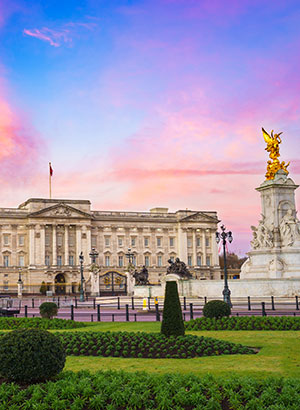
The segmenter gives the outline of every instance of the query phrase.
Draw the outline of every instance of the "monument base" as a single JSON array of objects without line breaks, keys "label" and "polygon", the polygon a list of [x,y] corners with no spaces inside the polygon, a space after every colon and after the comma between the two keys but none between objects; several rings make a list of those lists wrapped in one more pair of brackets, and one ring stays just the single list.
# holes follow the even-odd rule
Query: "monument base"
[{"label": "monument base", "polygon": [[[231,291],[231,295],[232,299],[237,298],[247,298],[247,296],[265,298],[270,296],[291,298],[295,296],[300,296],[300,279],[258,279],[240,280],[230,280],[228,284]],[[224,281],[220,280],[188,280],[178,284],[178,290],[180,296],[205,298],[205,296],[210,299],[219,299],[223,297],[222,292],[224,288]],[[134,296],[142,298],[147,297],[163,297],[165,293],[165,284],[154,286],[134,286]]]}]

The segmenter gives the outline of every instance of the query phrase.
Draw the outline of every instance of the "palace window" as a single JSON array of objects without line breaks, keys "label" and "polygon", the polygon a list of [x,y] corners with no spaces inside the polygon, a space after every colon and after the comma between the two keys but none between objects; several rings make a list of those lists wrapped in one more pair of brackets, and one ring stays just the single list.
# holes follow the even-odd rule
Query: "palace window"
[{"label": "palace window", "polygon": [[192,247],[192,238],[188,237],[190,238],[187,238],[187,245],[188,247]]},{"label": "palace window", "polygon": [[9,265],[9,255],[4,255],[3,259],[4,261],[4,267],[8,267]]},{"label": "palace window", "polygon": [[150,238],[146,237],[144,239],[144,246],[147,247],[149,246],[149,239]]},{"label": "palace window", "polygon": [[206,259],[206,265],[209,266],[211,265],[211,261],[210,258],[211,260],[210,256],[207,256]]},{"label": "palace window", "polygon": [[123,255],[119,255],[118,257],[118,261],[119,267],[123,267]]},{"label": "palace window", "polygon": [[118,237],[118,246],[121,247],[123,246],[123,238],[122,237]]},{"label": "palace window", "polygon": [[69,255],[69,265],[72,266],[74,265],[74,256],[73,255]]},{"label": "palace window", "polygon": [[19,238],[19,246],[24,246],[24,235],[19,235],[18,240]]},{"label": "palace window", "polygon": [[50,266],[50,256],[49,255],[45,255],[45,264],[46,266]]},{"label": "palace window", "polygon": [[62,266],[62,257],[63,256],[59,255],[57,257],[57,266]]},{"label": "palace window", "polygon": [[188,255],[188,266],[192,266],[192,256],[190,255]]},{"label": "palace window", "polygon": [[149,261],[149,257],[147,254],[145,257],[145,267],[149,267],[150,263]]},{"label": "palace window", "polygon": [[46,234],[45,237],[45,244],[46,246],[50,246],[50,234]]},{"label": "palace window", "polygon": [[200,237],[197,237],[196,240],[196,246],[199,247],[201,246],[201,242]]},{"label": "palace window", "polygon": [[132,263],[135,267],[136,265],[136,255],[133,255],[132,259]]},{"label": "palace window", "polygon": [[23,267],[25,265],[24,260],[24,255],[19,255],[19,265],[17,265]]},{"label": "palace window", "polygon": [[201,255],[197,255],[197,266],[201,266]]},{"label": "palace window", "polygon": [[136,237],[131,237],[131,246],[134,247],[136,246]]},{"label": "palace window", "polygon": [[172,237],[169,238],[170,242],[170,247],[174,247],[174,238]]},{"label": "palace window", "polygon": [[6,234],[5,235],[4,233],[3,238],[4,245],[9,245],[9,243],[10,235]]},{"label": "palace window", "polygon": [[74,234],[70,234],[69,237],[69,244],[70,246],[74,246],[75,244],[75,235]]},{"label": "palace window", "polygon": [[110,257],[111,256],[107,255],[105,257],[105,266],[108,267],[110,266]]},{"label": "palace window", "polygon": [[97,245],[97,237],[93,235],[91,237],[91,245],[94,249]]},{"label": "palace window", "polygon": [[57,237],[57,246],[62,246],[63,239],[62,234],[58,234]]},{"label": "palace window", "polygon": [[110,245],[110,237],[105,237],[105,247],[109,247]]},{"label": "palace window", "polygon": [[205,243],[206,243],[206,247],[209,247],[210,246],[210,242],[209,238],[206,238]]},{"label": "palace window", "polygon": [[157,264],[160,268],[162,265],[162,255],[158,255],[157,258]]},{"label": "palace window", "polygon": [[157,246],[160,247],[162,246],[162,238],[161,237],[157,237]]}]

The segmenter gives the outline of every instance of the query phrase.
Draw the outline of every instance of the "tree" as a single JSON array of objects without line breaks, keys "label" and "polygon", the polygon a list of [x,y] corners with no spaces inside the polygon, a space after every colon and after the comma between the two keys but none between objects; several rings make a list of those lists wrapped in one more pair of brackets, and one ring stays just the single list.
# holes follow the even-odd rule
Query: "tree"
[{"label": "tree", "polygon": [[177,285],[177,281],[166,281],[165,296],[163,312],[163,318],[161,328],[161,333],[168,337],[172,335],[177,336],[184,335],[185,332],[184,325],[178,291]]},{"label": "tree", "polygon": [[[240,269],[243,263],[246,261],[247,257],[240,258],[239,256],[232,252],[228,253],[226,253],[227,268],[230,269]],[[224,255],[220,255],[219,258],[219,263],[221,268],[223,269],[224,267]]]}]

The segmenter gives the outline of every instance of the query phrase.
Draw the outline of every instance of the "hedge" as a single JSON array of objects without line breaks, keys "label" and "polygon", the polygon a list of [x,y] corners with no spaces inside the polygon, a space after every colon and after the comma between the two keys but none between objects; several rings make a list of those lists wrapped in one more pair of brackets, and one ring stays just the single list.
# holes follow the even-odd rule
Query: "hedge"
[{"label": "hedge", "polygon": [[192,335],[180,336],[177,337],[173,336],[167,337],[158,333],[128,332],[69,332],[65,333],[57,333],[61,340],[65,349],[67,355],[73,355],[80,356],[85,355],[102,356],[144,358],[187,358],[218,355],[233,354],[253,354],[257,352],[254,349],[238,344],[206,337],[200,337]]},{"label": "hedge", "polygon": [[87,324],[83,322],[79,322],[71,320],[61,319],[56,318],[52,319],[46,319],[37,317],[35,318],[16,318],[0,317],[0,330],[13,330],[23,328],[29,328],[52,329],[69,329],[83,327],[87,326]]},{"label": "hedge", "polygon": [[60,374],[55,381],[30,386],[25,389],[15,384],[3,383],[0,387],[0,408],[12,410],[27,409],[56,410],[74,409],[97,410],[153,409],[164,410],[199,410],[205,409],[215,410],[230,409],[234,410],[247,409],[299,410],[300,406],[300,384],[298,378],[277,378],[257,379],[250,377],[239,377],[235,376],[219,378],[208,375],[198,377],[193,375],[173,374],[162,375],[141,373],[129,373],[113,371],[101,371],[91,374],[87,371],[82,371],[75,373],[68,371]]},{"label": "hedge", "polygon": [[241,316],[237,317],[233,316],[231,317],[224,317],[220,319],[204,318],[204,317],[191,320],[185,323],[186,330],[300,330],[300,317],[276,316],[271,317],[251,316]]}]

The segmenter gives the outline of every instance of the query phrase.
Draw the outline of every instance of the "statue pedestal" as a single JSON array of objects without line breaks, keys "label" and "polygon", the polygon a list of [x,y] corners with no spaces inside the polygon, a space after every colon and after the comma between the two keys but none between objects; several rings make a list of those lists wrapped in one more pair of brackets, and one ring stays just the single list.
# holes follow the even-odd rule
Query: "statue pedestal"
[{"label": "statue pedestal", "polygon": [[252,226],[253,234],[253,239],[251,243],[251,250],[248,254],[248,258],[242,266],[241,270],[240,279],[283,279],[296,278],[300,279],[300,223],[296,215],[295,197],[294,193],[298,186],[287,175],[283,170],[278,170],[273,180],[266,180],[256,189],[261,193],[262,216],[257,227]]}]

